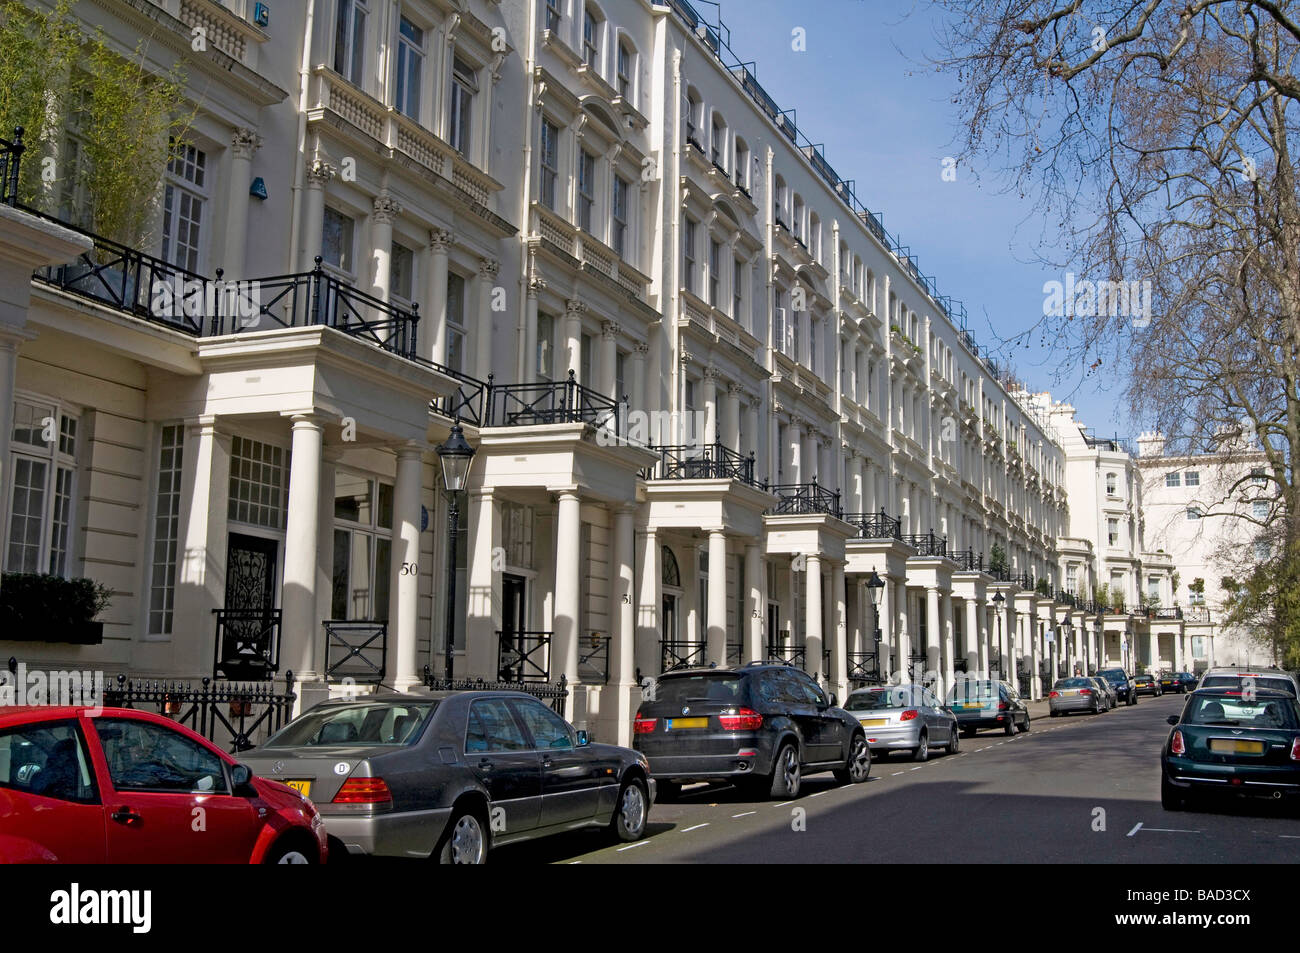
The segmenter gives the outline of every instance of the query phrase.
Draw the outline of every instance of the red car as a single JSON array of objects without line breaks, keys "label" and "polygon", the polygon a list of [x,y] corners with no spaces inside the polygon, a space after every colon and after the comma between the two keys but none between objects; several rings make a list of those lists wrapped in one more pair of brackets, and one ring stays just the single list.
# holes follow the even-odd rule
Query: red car
[{"label": "red car", "polygon": [[328,855],[323,825],[311,802],[286,785],[253,776],[251,770],[194,732],[163,717],[135,710],[53,706],[0,708],[0,862],[133,863],[322,863]]}]

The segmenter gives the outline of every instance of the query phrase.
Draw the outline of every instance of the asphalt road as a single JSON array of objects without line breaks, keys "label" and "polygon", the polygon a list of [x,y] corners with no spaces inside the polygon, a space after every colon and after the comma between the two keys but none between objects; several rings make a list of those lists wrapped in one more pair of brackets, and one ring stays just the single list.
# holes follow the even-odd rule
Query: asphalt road
[{"label": "asphalt road", "polygon": [[491,856],[495,864],[572,863],[809,863],[813,862],[934,863],[1294,863],[1300,850],[1300,817],[1295,808],[1259,801],[1239,801],[1208,811],[1165,812],[1159,801],[1159,751],[1169,731],[1165,718],[1181,709],[1183,697],[1170,695],[1096,716],[1036,717],[1031,731],[1011,738],[990,731],[962,740],[958,756],[935,753],[921,766],[898,756],[874,761],[868,782],[840,787],[829,773],[806,777],[800,797],[792,802],[751,801],[729,786],[687,788],[678,804],[654,804],[646,838],[630,845],[614,845],[607,835],[587,831],[502,848]]}]

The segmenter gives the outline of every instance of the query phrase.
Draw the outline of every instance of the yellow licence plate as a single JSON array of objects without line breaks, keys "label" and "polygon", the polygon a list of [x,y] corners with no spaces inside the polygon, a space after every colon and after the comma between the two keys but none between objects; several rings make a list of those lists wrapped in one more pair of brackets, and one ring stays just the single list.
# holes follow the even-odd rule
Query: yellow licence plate
[{"label": "yellow licence plate", "polygon": [[888,720],[889,719],[880,718],[876,719],[861,719],[860,724],[865,727],[870,727],[879,726],[887,724]]},{"label": "yellow licence plate", "polygon": [[1258,754],[1262,753],[1264,749],[1263,742],[1226,739],[1210,739],[1209,744],[1210,751],[1224,753],[1235,753]]},{"label": "yellow licence plate", "polygon": [[670,731],[675,730],[697,728],[704,728],[708,726],[708,717],[691,717],[689,718],[679,718],[667,719],[666,730]]},{"label": "yellow licence plate", "polygon": [[305,797],[309,797],[312,781],[310,780],[286,780],[283,783],[292,788]]},{"label": "yellow licence plate", "polygon": [[967,703],[955,706],[964,710],[975,709],[981,709],[985,706],[979,703]]}]

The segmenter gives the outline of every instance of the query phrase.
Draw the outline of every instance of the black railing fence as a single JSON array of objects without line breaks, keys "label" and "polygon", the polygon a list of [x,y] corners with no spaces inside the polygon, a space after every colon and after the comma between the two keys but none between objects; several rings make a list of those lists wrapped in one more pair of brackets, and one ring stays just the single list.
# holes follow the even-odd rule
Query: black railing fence
[{"label": "black railing fence", "polygon": [[216,636],[214,650],[214,677],[239,680],[267,680],[278,671],[282,614],[281,609],[249,610],[213,609],[216,619]]},{"label": "black railing fence", "polygon": [[661,640],[661,671],[666,672],[681,668],[695,666],[703,666],[706,662],[706,643],[686,640]]},{"label": "black railing fence", "polygon": [[984,554],[973,552],[973,549],[952,552],[948,557],[957,563],[959,571],[972,572],[985,570]]},{"label": "black railing fence", "polygon": [[611,639],[598,633],[592,633],[585,639],[581,640],[579,647],[578,668],[579,681],[586,684],[607,684],[609,677]]},{"label": "black railing fence", "polygon": [[358,684],[379,684],[384,680],[387,634],[387,621],[360,621],[326,620],[322,623],[325,635],[325,677],[327,681],[349,679]]},{"label": "black railing fence", "polygon": [[915,549],[918,557],[944,557],[948,555],[946,537],[936,535],[932,530],[924,534],[902,534],[902,541]]},{"label": "black railing fence", "polygon": [[865,683],[879,683],[883,681],[879,665],[879,654],[875,652],[848,652],[847,656],[848,680],[852,682]]},{"label": "black railing fence", "polygon": [[659,462],[641,472],[642,480],[735,479],[754,486],[755,458],[753,452],[743,455],[718,442],[698,446],[686,445],[651,446],[650,449],[660,455]]},{"label": "black railing fence", "polygon": [[12,207],[18,204],[19,169],[21,156],[25,149],[22,139],[24,129],[16,126],[12,140],[0,138],[0,202]]},{"label": "black railing fence", "polygon": [[618,436],[626,437],[620,406],[618,402],[578,383],[572,368],[565,380],[500,385],[494,384],[488,390],[487,426],[529,426],[560,423],[584,423],[606,428]]},{"label": "black railing fence", "polygon": [[436,397],[431,402],[431,408],[442,416],[455,420],[462,420],[476,427],[482,427],[486,420],[488,395],[493,385],[491,373],[485,382],[441,364],[421,361],[427,363],[439,372],[456,380],[458,384],[457,390],[452,394],[444,397]]},{"label": "black railing fence", "polygon": [[840,494],[819,485],[814,478],[812,483],[790,484],[764,484],[763,488],[779,498],[777,504],[767,511],[774,515],[796,515],[827,514],[839,518],[842,514]]},{"label": "black railing fence", "polygon": [[434,676],[429,666],[425,665],[423,669],[423,682],[426,687],[435,691],[521,691],[548,702],[553,711],[564,715],[564,701],[569,694],[567,677],[562,673],[558,681],[553,683],[534,681],[498,681],[492,682],[481,679],[447,679]]},{"label": "black railing fence", "polygon": [[883,508],[877,512],[855,513],[847,513],[841,518],[857,527],[857,538],[868,539],[885,539],[890,538],[901,539],[901,520],[888,516]]},{"label": "black railing fence", "polygon": [[549,656],[553,633],[549,631],[514,631],[510,632],[498,630],[498,680],[504,682],[549,682]]}]

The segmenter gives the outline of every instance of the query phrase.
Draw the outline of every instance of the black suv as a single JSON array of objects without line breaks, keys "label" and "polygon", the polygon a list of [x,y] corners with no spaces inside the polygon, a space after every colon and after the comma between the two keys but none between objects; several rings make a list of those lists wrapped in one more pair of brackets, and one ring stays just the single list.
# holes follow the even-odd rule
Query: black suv
[{"label": "black suv", "polygon": [[663,674],[648,686],[634,723],[633,747],[647,756],[661,802],[674,799],[684,783],[700,781],[731,781],[751,796],[790,799],[798,795],[802,774],[831,770],[841,783],[862,783],[870,774],[871,756],[861,725],[803,671],[781,663],[756,662],[739,668],[692,668]]},{"label": "black suv", "polygon": [[1112,668],[1098,671],[1096,677],[1102,678],[1111,685],[1115,692],[1119,701],[1123,701],[1130,706],[1137,704],[1137,689],[1135,684],[1123,668]]}]

